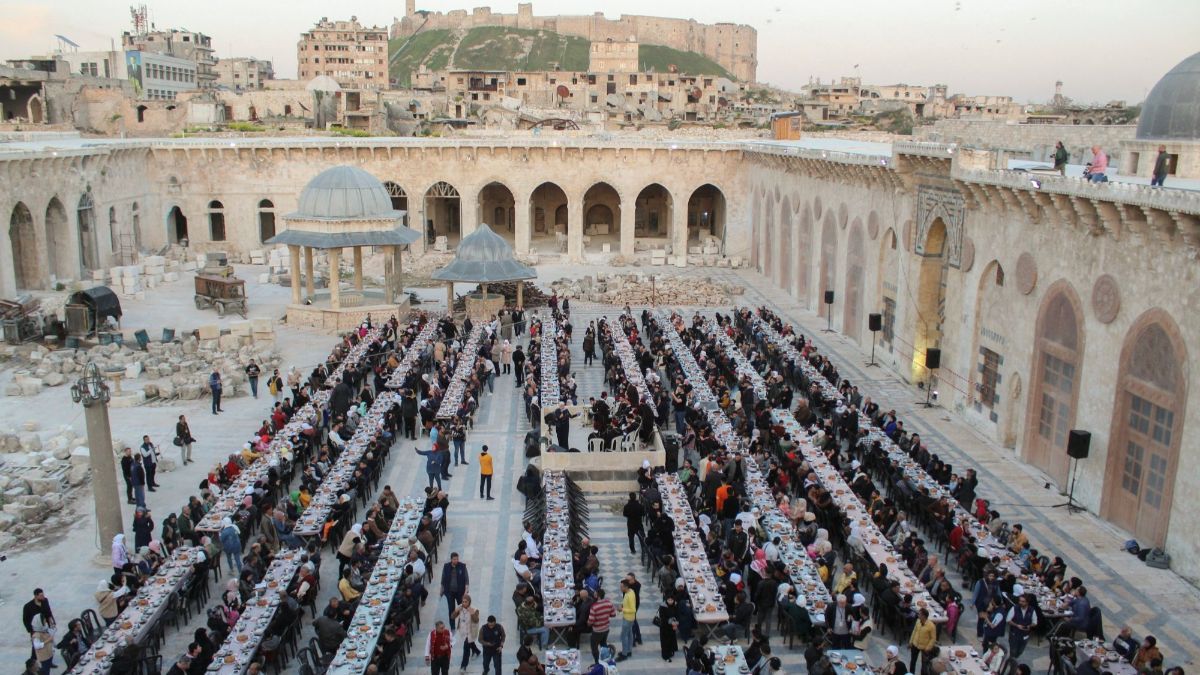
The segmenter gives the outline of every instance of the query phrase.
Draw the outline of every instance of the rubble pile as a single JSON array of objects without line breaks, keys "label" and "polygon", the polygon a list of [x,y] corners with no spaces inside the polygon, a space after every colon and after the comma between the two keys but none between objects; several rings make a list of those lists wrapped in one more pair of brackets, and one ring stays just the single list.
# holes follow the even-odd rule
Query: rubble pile
[{"label": "rubble pile", "polygon": [[145,290],[154,288],[162,284],[180,280],[181,273],[191,272],[197,269],[197,263],[167,258],[163,256],[145,256],[137,264],[120,266],[92,271],[92,281],[108,286],[122,298],[145,300]]},{"label": "rubble pile", "polygon": [[[85,437],[69,425],[42,431],[37,422],[29,421],[18,427],[0,428],[0,550],[5,550],[46,532],[48,524],[52,532],[58,520],[67,525],[74,517],[64,509],[72,495],[72,489],[86,483],[90,469],[90,451]],[[174,470],[177,465],[172,458],[165,455],[159,459],[158,470],[162,472]],[[129,444],[114,439],[114,450],[118,458]]]},{"label": "rubble pile", "polygon": [[10,360],[17,364],[11,383],[6,386],[4,393],[9,396],[35,396],[45,387],[55,387],[70,383],[79,377],[87,362],[94,362],[101,374],[110,379],[114,374],[120,377],[123,393],[131,396],[114,397],[113,405],[135,405],[147,399],[198,399],[208,394],[208,378],[214,370],[221,372],[225,398],[249,394],[244,368],[254,358],[266,377],[281,361],[275,347],[273,325],[269,320],[255,320],[231,323],[230,333],[222,334],[216,326],[202,326],[197,333],[172,342],[150,342],[144,351],[133,345],[112,343],[84,349],[49,350],[37,344],[0,347],[0,360]]},{"label": "rubble pile", "polygon": [[732,296],[744,294],[744,287],[725,284],[711,279],[687,276],[673,276],[629,274],[625,275],[600,275],[596,277],[588,276],[578,279],[560,279],[551,283],[551,289],[560,296],[592,302],[620,306],[666,305],[671,306],[717,306],[730,304]]}]

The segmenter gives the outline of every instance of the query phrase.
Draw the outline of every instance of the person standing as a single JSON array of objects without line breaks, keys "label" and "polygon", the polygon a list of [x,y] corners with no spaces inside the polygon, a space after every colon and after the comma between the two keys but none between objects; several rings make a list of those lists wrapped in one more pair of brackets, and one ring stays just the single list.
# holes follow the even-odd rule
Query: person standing
[{"label": "person standing", "polygon": [[506,636],[503,626],[498,624],[494,615],[489,615],[485,624],[479,630],[479,641],[482,646],[483,668],[483,675],[489,675],[489,665],[494,666],[495,675],[501,675],[501,656]]},{"label": "person standing", "polygon": [[418,448],[414,448],[416,454],[426,457],[426,464],[425,468],[428,479],[428,487],[432,487],[436,483],[439,490],[442,488],[441,465],[441,459],[436,449],[423,451]]},{"label": "person standing", "polygon": [[[592,324],[589,324],[583,339],[583,350],[585,358],[585,365],[591,365],[595,357],[595,339],[596,341],[595,331]],[[620,336],[614,336],[614,339],[621,339]]]},{"label": "person standing", "polygon": [[486,500],[493,500],[491,493],[492,480],[494,472],[493,463],[493,456],[489,454],[487,445],[483,445],[481,451],[479,459],[480,471],[480,498],[485,498],[485,490],[486,492]]},{"label": "person standing", "polygon": [[909,672],[915,672],[918,655],[928,660],[926,653],[937,644],[936,628],[929,618],[929,611],[923,608],[918,611],[918,616],[910,636],[909,645],[910,651]]},{"label": "person standing", "polygon": [[239,528],[233,523],[231,518],[227,517],[221,520],[222,529],[219,534],[220,543],[227,560],[228,568],[231,574],[234,573],[234,567],[239,577],[242,571],[242,545]]},{"label": "person standing", "polygon": [[1057,140],[1053,157],[1053,169],[1065,177],[1065,169],[1069,159],[1069,153],[1065,148],[1062,142]]},{"label": "person standing", "polygon": [[275,402],[281,402],[283,397],[284,387],[284,383],[277,368],[276,368],[268,379],[268,390]]},{"label": "person standing", "polygon": [[192,446],[195,441],[194,437],[190,434],[190,427],[185,416],[181,414],[178,419],[176,427],[175,444],[180,447],[182,463],[184,465],[194,462],[191,458],[192,452]]},{"label": "person standing", "polygon": [[508,374],[512,371],[513,353],[513,347],[510,341],[505,339],[500,349],[500,359],[502,374]]},{"label": "person standing", "polygon": [[430,632],[425,645],[425,661],[431,668],[431,675],[449,675],[449,666],[452,648],[453,635],[446,627],[445,623],[439,620],[435,624],[434,630]]},{"label": "person standing", "polygon": [[615,605],[607,598],[603,588],[597,590],[598,599],[593,603],[588,615],[588,624],[592,630],[590,644],[594,663],[599,663],[600,658],[599,653],[600,646],[607,643],[611,621],[616,615]]},{"label": "person standing", "polygon": [[154,522],[148,509],[143,507],[139,507],[135,509],[135,513],[131,528],[134,534],[135,550],[139,551],[144,547],[149,546],[153,538],[154,526]]},{"label": "person standing", "polygon": [[635,544],[635,539],[644,545],[645,538],[644,529],[644,522],[645,510],[638,500],[637,493],[629,492],[629,500],[623,508],[623,515],[627,522],[627,531],[630,553],[636,553]]},{"label": "person standing", "polygon": [[142,444],[139,449],[139,455],[145,469],[146,485],[150,491],[156,491],[158,485],[156,481],[156,474],[158,455],[157,447],[150,440],[149,435],[144,435]]},{"label": "person standing", "polygon": [[[23,624],[32,641],[34,641],[33,652],[38,652],[39,650],[36,644],[38,629],[48,629],[52,631],[56,623],[47,597],[42,588],[34,588],[32,599],[23,605]],[[50,648],[51,657],[53,652],[53,644]],[[39,654],[39,661],[45,660]]]},{"label": "person standing", "polygon": [[1037,613],[1030,604],[1028,596],[1022,593],[1017,600],[1017,605],[1008,610],[1007,619],[1010,658],[1018,661],[1025,649],[1033,629],[1037,624]]},{"label": "person standing", "polygon": [[212,414],[215,415],[223,411],[221,407],[222,381],[219,372],[214,370],[211,374],[209,380],[209,386],[212,399]]},{"label": "person standing", "polygon": [[249,382],[253,398],[257,399],[258,384],[261,370],[253,358],[245,368],[245,372]]},{"label": "person standing", "polygon": [[145,508],[146,504],[145,499],[146,473],[143,463],[137,458],[130,456],[131,461],[130,466],[131,475],[130,480],[134,495],[134,499],[133,503],[140,508]]},{"label": "person standing", "polygon": [[569,450],[570,420],[578,415],[570,412],[565,401],[560,401],[558,409],[551,413],[551,422],[555,430],[559,446],[565,450]]},{"label": "person standing", "polygon": [[620,641],[621,639],[621,651],[617,656],[617,661],[622,661],[629,658],[632,654],[634,635],[634,623],[636,619],[637,601],[635,593],[627,581],[623,579],[619,586],[622,594],[621,615],[622,619]]},{"label": "person standing", "polygon": [[133,467],[136,461],[133,456],[131,448],[126,447],[120,460],[122,473],[125,485],[127,503],[132,505],[137,503],[134,498]]},{"label": "person standing", "polygon": [[1162,187],[1169,170],[1169,164],[1170,158],[1166,150],[1166,146],[1159,144],[1158,151],[1155,161],[1152,174],[1151,187]]},{"label": "person standing", "polygon": [[472,607],[472,602],[469,595],[465,595],[459,607],[451,613],[455,641],[462,650],[462,659],[460,665],[460,673],[465,673],[472,653],[478,654],[482,653],[477,644],[479,638],[480,624],[479,611]]},{"label": "person standing", "polygon": [[403,419],[405,439],[413,440],[417,440],[417,425],[418,403],[414,389],[404,389],[401,395],[401,416]]},{"label": "person standing", "polygon": [[469,575],[466,565],[460,562],[459,553],[453,552],[450,557],[450,561],[443,565],[441,577],[441,595],[446,598],[448,606],[448,613],[452,618],[455,609],[469,591]]},{"label": "person standing", "polygon": [[450,438],[454,451],[454,466],[465,465],[469,464],[465,452],[465,448],[466,428],[461,417],[456,416],[451,423],[449,429]]},{"label": "person standing", "polygon": [[521,345],[517,344],[512,355],[514,380],[515,380],[515,388],[520,388],[523,380],[523,367],[526,360],[526,356],[522,349]]}]

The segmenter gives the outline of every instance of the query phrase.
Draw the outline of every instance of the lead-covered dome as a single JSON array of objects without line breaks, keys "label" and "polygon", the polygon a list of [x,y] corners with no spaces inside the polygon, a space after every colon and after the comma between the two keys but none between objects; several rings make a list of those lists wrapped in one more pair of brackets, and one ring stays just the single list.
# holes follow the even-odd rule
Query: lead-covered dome
[{"label": "lead-covered dome", "polygon": [[1200,51],[1181,62],[1164,75],[1151,90],[1143,105],[1137,128],[1136,136],[1137,140],[1174,140],[1193,141],[1200,140]]},{"label": "lead-covered dome", "polygon": [[476,230],[462,239],[457,248],[454,260],[443,269],[435,271],[431,276],[434,280],[485,283],[522,280],[534,278],[538,275],[535,270],[515,260],[514,253],[511,245],[496,233],[486,224],[480,224]]},{"label": "lead-covered dome", "polygon": [[313,219],[368,219],[398,217],[398,212],[394,211],[387,190],[377,178],[360,168],[351,166],[338,166],[323,171],[311,180],[300,194],[298,208],[293,217]]}]

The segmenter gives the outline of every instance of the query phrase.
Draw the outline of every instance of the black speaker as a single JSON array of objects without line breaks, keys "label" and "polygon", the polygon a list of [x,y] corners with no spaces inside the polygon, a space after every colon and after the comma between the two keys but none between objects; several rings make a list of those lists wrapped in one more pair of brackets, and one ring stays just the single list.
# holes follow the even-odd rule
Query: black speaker
[{"label": "black speaker", "polygon": [[834,291],[830,290],[824,291],[824,303],[831,306],[834,302]]},{"label": "black speaker", "polygon": [[941,350],[938,348],[928,348],[926,352],[925,364],[928,369],[935,370],[940,368],[940,362]]},{"label": "black speaker", "polygon": [[871,313],[869,316],[869,330],[873,332],[877,332],[881,330],[882,326],[882,315],[879,313]]},{"label": "black speaker", "polygon": [[1069,457],[1076,459],[1086,459],[1089,455],[1091,432],[1080,430],[1070,430],[1067,447],[1067,453]]}]

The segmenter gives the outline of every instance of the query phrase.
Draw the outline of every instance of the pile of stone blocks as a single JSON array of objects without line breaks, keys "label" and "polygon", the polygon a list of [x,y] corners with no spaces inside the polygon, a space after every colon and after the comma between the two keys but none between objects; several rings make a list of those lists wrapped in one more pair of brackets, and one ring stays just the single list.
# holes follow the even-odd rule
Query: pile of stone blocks
[{"label": "pile of stone blocks", "polygon": [[106,284],[121,297],[141,300],[145,299],[145,291],[166,283],[178,281],[182,272],[186,271],[188,264],[161,256],[146,256],[137,264],[113,267],[105,270],[97,270],[93,272],[93,281]]},{"label": "pile of stone blocks", "polygon": [[58,387],[78,378],[88,361],[95,363],[102,374],[122,369],[121,396],[114,395],[111,405],[115,407],[138,405],[148,399],[198,399],[208,394],[208,377],[215,370],[221,372],[226,399],[249,394],[244,368],[254,358],[265,374],[279,366],[280,357],[275,347],[274,323],[268,319],[254,319],[246,321],[232,322],[226,334],[216,325],[200,326],[195,336],[189,335],[172,343],[150,342],[144,352],[131,339],[124,344],[97,345],[88,349],[66,349],[51,351],[39,346],[0,347],[0,356],[18,364],[4,393],[9,396],[36,396],[46,387]]},{"label": "pile of stone blocks", "polygon": [[671,276],[632,274],[618,275],[586,276],[580,279],[560,279],[551,283],[551,288],[560,296],[580,299],[585,301],[618,306],[629,305],[633,306],[655,304],[691,306],[717,306],[729,304],[731,296],[744,293],[744,287],[732,286],[706,278],[687,276]]}]

